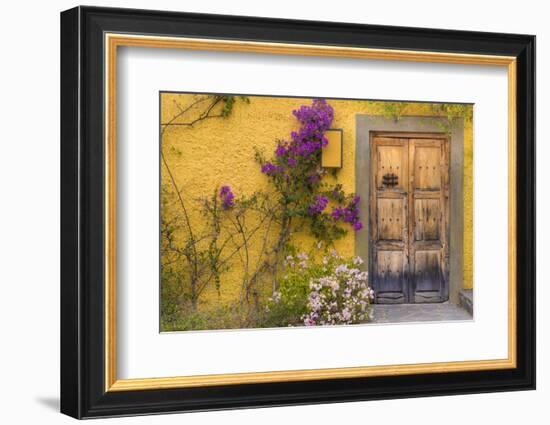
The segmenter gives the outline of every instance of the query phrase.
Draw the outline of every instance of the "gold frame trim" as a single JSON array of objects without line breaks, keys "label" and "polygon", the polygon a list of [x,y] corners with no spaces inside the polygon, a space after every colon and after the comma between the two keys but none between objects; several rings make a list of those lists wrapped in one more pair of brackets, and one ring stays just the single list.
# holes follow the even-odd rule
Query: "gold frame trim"
[{"label": "gold frame trim", "polygon": [[[516,58],[512,56],[500,56],[348,47],[208,39],[168,37],[106,33],[105,38],[105,151],[105,348],[105,391],[126,391],[259,383],[399,375],[504,369],[516,368],[517,364],[516,341],[516,310],[517,306],[516,281],[516,113]],[[241,52],[271,54],[336,57],[362,59],[481,65],[506,66],[508,73],[508,282],[509,297],[508,316],[508,358],[502,359],[354,367],[205,375],[134,379],[117,379],[116,366],[116,179],[116,122],[117,52],[119,46]]]}]

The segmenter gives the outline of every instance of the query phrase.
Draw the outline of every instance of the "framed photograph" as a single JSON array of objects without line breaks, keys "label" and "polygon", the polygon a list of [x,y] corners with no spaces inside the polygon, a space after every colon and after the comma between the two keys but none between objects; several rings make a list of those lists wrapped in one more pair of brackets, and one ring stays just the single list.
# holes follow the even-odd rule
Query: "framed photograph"
[{"label": "framed photograph", "polygon": [[62,197],[61,360],[61,412],[81,418],[533,389],[535,385],[535,36],[87,7],[78,7],[61,13],[61,193]]}]

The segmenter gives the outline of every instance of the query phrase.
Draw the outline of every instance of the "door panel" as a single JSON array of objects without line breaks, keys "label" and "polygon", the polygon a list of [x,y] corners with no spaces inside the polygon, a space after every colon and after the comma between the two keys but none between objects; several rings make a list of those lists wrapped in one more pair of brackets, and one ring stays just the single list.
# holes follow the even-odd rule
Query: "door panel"
[{"label": "door panel", "polygon": [[415,199],[414,206],[414,213],[416,221],[414,224],[414,241],[440,241],[440,222],[441,218],[440,203],[439,199]]},{"label": "door panel", "polygon": [[411,225],[411,241],[409,249],[411,275],[409,281],[410,302],[440,302],[448,299],[447,268],[444,262],[448,259],[444,252],[448,249],[446,242],[447,238],[446,213],[448,202],[448,180],[447,147],[446,139],[418,138],[409,138],[410,187],[409,200],[411,207],[409,218]]},{"label": "door panel", "polygon": [[404,162],[407,162],[408,158],[406,151],[403,148],[403,144],[396,144],[395,140],[387,139],[380,139],[377,148],[377,153],[378,171],[376,175],[376,186],[378,190],[382,190],[388,187],[388,177],[392,176],[395,181],[391,184],[395,184],[390,187],[394,190],[404,191],[405,189],[403,185],[406,184],[406,174],[404,174],[406,167],[404,169]]},{"label": "door panel", "polygon": [[405,135],[371,135],[370,230],[370,270],[371,282],[376,294],[376,303],[439,302],[448,299],[448,200],[449,196],[448,159],[449,142],[444,135],[435,137],[419,134]]},{"label": "door panel", "polygon": [[421,251],[419,250],[415,252],[415,264],[416,268],[415,272],[416,282],[416,291],[428,291],[434,289],[432,283],[435,279],[437,282],[440,278],[440,262],[439,251],[435,250],[431,250]]},{"label": "door panel", "polygon": [[406,263],[403,250],[395,251],[384,251],[377,252],[377,269],[379,274],[380,286],[384,288],[384,292],[379,295],[379,300],[388,303],[402,303],[406,301],[406,286],[405,265]]},{"label": "door panel", "polygon": [[404,225],[406,221],[405,208],[405,199],[401,198],[391,199],[393,198],[378,198],[377,218],[378,236],[379,240],[396,241],[404,241]]},{"label": "door panel", "polygon": [[440,166],[441,146],[423,143],[420,141],[412,141],[415,145],[413,162],[414,170],[414,190],[439,190],[441,186],[441,173]]},{"label": "door panel", "polygon": [[440,289],[439,285],[434,285],[434,282],[442,282],[440,250],[418,251],[415,252],[415,284],[414,302],[437,302],[442,301],[441,298]]},{"label": "door panel", "polygon": [[372,146],[371,153],[371,161],[372,167],[370,187],[372,188],[370,195],[370,202],[371,208],[369,226],[372,234],[370,256],[371,272],[377,276],[379,290],[377,296],[378,302],[395,303],[403,303],[409,299],[407,280],[408,268],[408,241],[409,237],[408,224],[408,200],[407,196],[408,186],[408,139],[378,137]]}]

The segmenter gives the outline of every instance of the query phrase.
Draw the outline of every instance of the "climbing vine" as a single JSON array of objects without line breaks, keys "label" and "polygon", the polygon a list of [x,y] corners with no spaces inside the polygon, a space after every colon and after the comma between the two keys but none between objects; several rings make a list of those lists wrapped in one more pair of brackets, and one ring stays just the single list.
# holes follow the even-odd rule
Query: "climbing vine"
[{"label": "climbing vine", "polygon": [[[162,186],[161,219],[161,268],[163,286],[161,290],[169,293],[174,302],[168,309],[171,313],[177,309],[177,305],[188,302],[195,310],[199,299],[206,287],[213,283],[219,291],[220,274],[226,269],[229,258],[224,258],[223,251],[229,240],[221,241],[220,225],[217,214],[210,214],[207,227],[199,231],[191,219],[189,200],[182,191],[166,155],[164,143],[167,132],[174,128],[192,128],[207,120],[228,118],[238,100],[248,103],[248,98],[244,97],[209,95],[195,95],[187,105],[182,105],[177,102],[173,103],[177,112],[160,126],[160,150],[161,162],[169,181]],[[164,213],[169,205],[177,211],[170,216]],[[180,156],[181,152],[172,145],[171,152]],[[219,208],[217,204],[211,203],[215,207],[209,209],[210,213]]]},{"label": "climbing vine", "polygon": [[[424,109],[423,113],[426,115],[425,120],[432,122],[440,128],[444,133],[450,133],[457,120],[462,119],[466,123],[470,123],[472,119],[472,105],[468,104],[448,103],[426,103],[422,105]],[[419,103],[403,102],[375,102],[375,107],[378,113],[383,116],[398,121],[404,116],[408,115],[408,110],[413,106],[418,108]],[[434,116],[444,119],[434,119]]]},{"label": "climbing vine", "polygon": [[266,175],[275,194],[279,208],[274,210],[279,228],[279,236],[274,248],[273,271],[273,291],[277,289],[278,271],[288,249],[292,234],[296,233],[304,228],[316,239],[330,244],[347,234],[346,224],[358,232],[363,226],[360,220],[358,211],[359,197],[352,194],[346,194],[340,184],[331,184],[322,179],[328,172],[320,166],[322,150],[328,143],[325,133],[331,126],[334,116],[334,109],[323,99],[316,99],[309,105],[304,105],[292,112],[299,124],[299,128],[291,132],[288,140],[279,140],[272,156],[268,159],[258,150],[255,156],[261,167],[261,172]]}]

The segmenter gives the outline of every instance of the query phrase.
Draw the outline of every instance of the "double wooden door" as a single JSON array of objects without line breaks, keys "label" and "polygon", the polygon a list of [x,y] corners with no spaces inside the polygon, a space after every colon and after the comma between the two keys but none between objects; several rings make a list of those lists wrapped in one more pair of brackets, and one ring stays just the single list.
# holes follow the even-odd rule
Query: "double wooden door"
[{"label": "double wooden door", "polygon": [[370,180],[370,255],[369,268],[370,280],[378,303],[407,303],[440,302],[448,300],[449,227],[449,139],[442,134],[390,133],[375,133],[371,135],[370,152],[371,165]]}]

